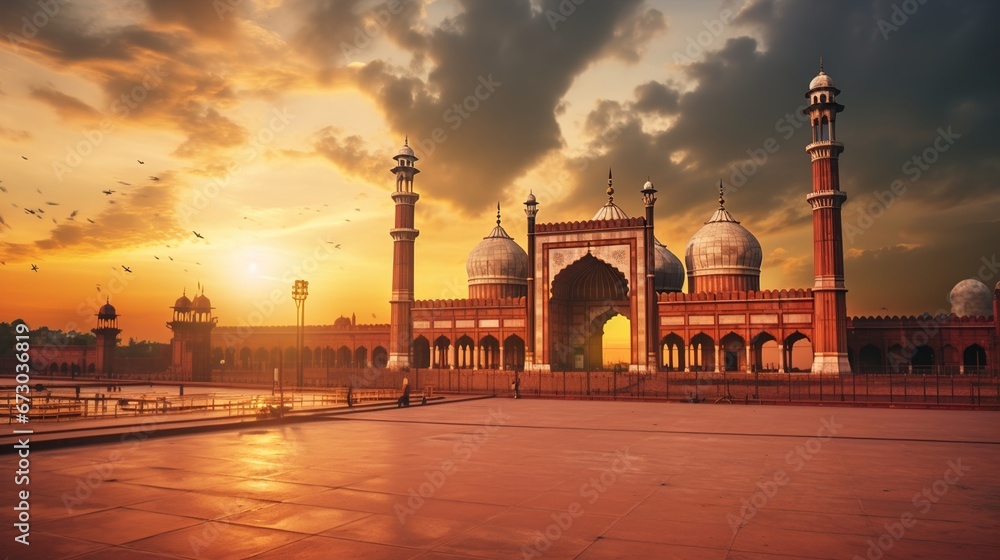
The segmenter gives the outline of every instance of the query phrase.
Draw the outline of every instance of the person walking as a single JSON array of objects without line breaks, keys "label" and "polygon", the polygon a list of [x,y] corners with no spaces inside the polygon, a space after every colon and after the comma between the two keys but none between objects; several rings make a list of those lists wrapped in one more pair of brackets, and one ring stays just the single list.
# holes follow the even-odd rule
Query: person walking
[{"label": "person walking", "polygon": [[409,407],[409,402],[410,388],[408,378],[404,376],[402,388],[403,392],[399,398],[397,402],[397,408],[404,407]]}]

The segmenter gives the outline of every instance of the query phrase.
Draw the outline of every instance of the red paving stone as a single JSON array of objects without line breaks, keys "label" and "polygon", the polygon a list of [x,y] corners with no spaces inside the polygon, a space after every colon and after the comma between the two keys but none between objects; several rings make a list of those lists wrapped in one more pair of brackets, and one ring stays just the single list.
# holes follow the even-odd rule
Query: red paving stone
[{"label": "red paving stone", "polygon": [[[0,531],[9,558],[424,558],[573,558],[584,560],[619,558],[749,559],[832,558],[1000,558],[1000,433],[995,412],[489,399],[399,410],[373,410],[320,422],[262,426],[247,424],[228,430],[31,452],[31,547],[14,543],[15,530]],[[12,480],[5,476],[0,491],[5,508],[13,506]]]}]

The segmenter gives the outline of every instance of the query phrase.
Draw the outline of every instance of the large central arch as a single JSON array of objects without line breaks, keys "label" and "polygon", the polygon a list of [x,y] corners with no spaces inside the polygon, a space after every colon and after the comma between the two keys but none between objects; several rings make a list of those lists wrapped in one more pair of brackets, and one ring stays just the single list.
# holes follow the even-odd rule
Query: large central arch
[{"label": "large central arch", "polygon": [[585,370],[600,369],[603,363],[602,348],[603,327],[608,320],[619,313],[631,319],[628,279],[621,271],[591,254],[587,253],[558,273],[552,281],[549,302],[549,347],[550,362],[554,368],[569,370]]}]

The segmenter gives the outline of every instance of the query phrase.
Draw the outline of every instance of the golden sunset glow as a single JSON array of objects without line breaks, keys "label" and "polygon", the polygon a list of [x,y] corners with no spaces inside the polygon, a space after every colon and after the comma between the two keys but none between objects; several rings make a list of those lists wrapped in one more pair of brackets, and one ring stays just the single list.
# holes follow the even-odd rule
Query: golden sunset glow
[{"label": "golden sunset glow", "polygon": [[[23,318],[33,327],[88,331],[98,307],[109,299],[121,315],[122,337],[168,341],[169,306],[183,293],[209,296],[221,325],[295,323],[291,284],[300,277],[311,282],[305,321],[321,325],[355,313],[360,323],[388,323],[392,252],[392,158],[407,136],[417,155],[416,299],[467,297],[465,257],[493,226],[499,201],[504,229],[524,248],[526,228],[522,203],[531,191],[540,201],[538,222],[586,220],[605,202],[607,168],[615,169],[615,202],[632,217],[643,213],[639,191],[648,176],[657,186],[656,237],[683,260],[686,243],[715,210],[719,179],[726,184],[727,209],[759,239],[764,251],[762,289],[813,286],[808,134],[799,112],[821,56],[843,92],[841,186],[850,196],[843,212],[849,314],[914,314],[948,308],[948,290],[962,278],[978,278],[992,287],[1000,278],[996,241],[1000,236],[1000,191],[995,186],[996,76],[993,4],[923,5],[904,24],[887,29],[892,7],[823,2],[505,1],[228,0],[208,1],[17,0],[0,5],[0,188],[0,272],[5,290],[0,322]],[[608,324],[607,346],[628,345],[623,320]]]}]

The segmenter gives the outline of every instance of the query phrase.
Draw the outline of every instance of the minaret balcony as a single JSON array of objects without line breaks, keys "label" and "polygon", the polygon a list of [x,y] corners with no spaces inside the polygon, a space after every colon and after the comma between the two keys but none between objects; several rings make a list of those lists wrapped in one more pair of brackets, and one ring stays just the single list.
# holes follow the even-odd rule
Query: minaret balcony
[{"label": "minaret balcony", "polygon": [[820,141],[811,143],[806,146],[806,150],[810,155],[812,161],[819,159],[837,158],[844,150],[844,146],[842,142],[830,141]]}]

